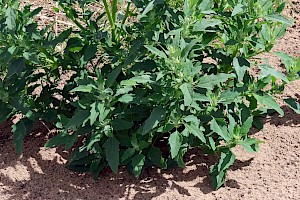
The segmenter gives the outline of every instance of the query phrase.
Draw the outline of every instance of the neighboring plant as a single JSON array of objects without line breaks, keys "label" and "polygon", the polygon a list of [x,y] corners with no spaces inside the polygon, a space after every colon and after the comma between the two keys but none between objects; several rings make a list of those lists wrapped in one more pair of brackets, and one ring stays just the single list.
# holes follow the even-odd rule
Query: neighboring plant
[{"label": "neighboring plant", "polygon": [[[70,169],[81,171],[91,171],[95,179],[104,167],[108,166],[117,174],[119,165],[126,165],[131,173],[138,177],[146,166],[155,165],[164,169],[176,165],[185,167],[184,154],[193,147],[206,154],[217,154],[220,161],[211,167],[212,182],[215,189],[221,187],[225,180],[226,172],[236,159],[231,149],[240,144],[246,151],[257,152],[260,141],[247,135],[252,126],[262,129],[260,117],[265,116],[273,109],[283,116],[283,111],[276,102],[273,95],[282,91],[289,80],[284,74],[266,65],[259,65],[260,73],[256,76],[248,71],[258,63],[253,60],[263,52],[269,52],[277,39],[283,36],[287,27],[293,23],[280,14],[285,6],[285,2],[280,0],[233,0],[229,1],[195,0],[178,1],[148,0],[137,0],[127,2],[124,10],[119,0],[102,1],[105,9],[102,14],[88,8],[91,1],[74,1],[64,0],[58,1],[61,8],[77,28],[64,30],[59,36],[54,37],[50,26],[40,31],[36,23],[32,19],[41,9],[31,10],[29,5],[19,12],[16,1],[0,0],[0,52],[1,74],[0,91],[1,121],[9,118],[16,114],[22,114],[22,118],[13,126],[14,140],[18,154],[22,149],[22,142],[36,120],[43,120],[54,124],[61,132],[46,143],[47,147],[63,145],[72,151],[68,165]],[[300,107],[296,100],[288,98],[287,102],[298,114]],[[71,76],[62,88],[58,88],[62,75],[71,72]],[[60,52],[54,50],[59,45],[63,48]],[[278,85],[276,79],[282,79],[282,84]],[[42,87],[40,94],[33,92]]]},{"label": "neighboring plant", "polygon": [[279,57],[282,61],[285,67],[288,79],[291,81],[298,79],[299,79],[300,75],[300,57],[293,57],[285,53],[281,52],[274,52],[275,55]]}]

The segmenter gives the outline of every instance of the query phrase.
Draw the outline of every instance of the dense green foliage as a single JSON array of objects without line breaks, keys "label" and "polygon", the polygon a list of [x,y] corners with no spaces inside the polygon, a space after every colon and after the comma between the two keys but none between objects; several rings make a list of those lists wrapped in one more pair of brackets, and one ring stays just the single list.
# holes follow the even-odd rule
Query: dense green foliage
[{"label": "dense green foliage", "polygon": [[[198,148],[202,153],[219,155],[219,162],[211,167],[212,180],[214,188],[218,188],[224,183],[226,172],[236,159],[231,149],[239,144],[249,152],[257,152],[259,141],[248,135],[250,128],[254,126],[261,129],[260,117],[265,116],[274,110],[284,116],[283,111],[274,99],[274,95],[282,91],[286,83],[299,77],[299,62],[295,61],[294,66],[287,69],[288,76],[270,67],[267,63],[259,64],[258,55],[271,50],[276,40],[284,35],[286,28],[293,23],[281,15],[286,3],[281,0],[189,0],[184,1],[138,0],[122,4],[117,0],[108,1],[102,0],[105,10],[101,13],[93,12],[88,6],[91,1],[58,0],[60,8],[77,27],[64,30],[57,36],[51,30],[51,25],[40,30],[33,18],[42,8],[32,10],[30,6],[21,9],[15,0],[0,0],[0,105],[1,109],[0,122],[10,118],[16,114],[22,114],[22,119],[13,125],[14,141],[18,153],[22,153],[22,141],[32,128],[35,121],[42,120],[54,124],[61,132],[46,143],[47,148],[62,145],[73,151],[68,164],[69,169],[80,171],[91,171],[95,179],[104,167],[108,166],[117,174],[119,165],[127,165],[130,172],[138,177],[146,166],[155,165],[162,168],[167,168],[177,164],[181,167],[185,167],[184,156],[190,148]],[[299,114],[300,107],[296,100],[290,98],[285,101]],[[62,77],[67,73],[71,76],[61,88]],[[259,73],[255,75],[250,71],[254,67],[258,67]],[[75,10],[75,4],[81,8]],[[281,53],[276,54],[287,57]]]}]

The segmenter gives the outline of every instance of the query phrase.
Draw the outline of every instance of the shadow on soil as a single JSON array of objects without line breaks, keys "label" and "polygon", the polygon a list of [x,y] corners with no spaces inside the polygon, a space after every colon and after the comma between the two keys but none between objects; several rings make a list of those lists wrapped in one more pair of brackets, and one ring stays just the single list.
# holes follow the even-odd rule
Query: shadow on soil
[{"label": "shadow on soil", "polygon": [[[15,155],[10,134],[10,124],[0,124],[0,195],[5,195],[6,199],[86,199],[90,200],[95,199],[115,199],[119,198],[130,199],[150,199],[158,196],[164,193],[168,190],[177,190],[182,196],[190,196],[189,187],[197,188],[201,192],[205,194],[210,193],[213,191],[209,174],[209,167],[216,162],[216,158],[212,156],[205,156],[193,149],[187,156],[185,160],[189,161],[185,170],[177,167],[169,170],[160,170],[156,168],[147,168],[140,179],[136,179],[132,176],[128,174],[125,168],[121,168],[118,175],[113,174],[109,169],[105,169],[100,175],[99,181],[94,181],[90,174],[85,174],[72,172],[65,168],[63,164],[58,164],[58,161],[68,157],[68,153],[60,149],[56,150],[54,158],[50,159],[45,159],[40,153],[40,148],[45,142],[45,137],[42,133],[48,132],[44,127],[37,127],[33,134],[24,141],[24,153],[21,159]],[[231,167],[233,171],[250,165],[252,159],[244,162],[237,160],[235,164]],[[238,183],[234,180],[227,180],[226,187],[239,188]],[[193,185],[183,187],[181,182],[191,182]]]}]

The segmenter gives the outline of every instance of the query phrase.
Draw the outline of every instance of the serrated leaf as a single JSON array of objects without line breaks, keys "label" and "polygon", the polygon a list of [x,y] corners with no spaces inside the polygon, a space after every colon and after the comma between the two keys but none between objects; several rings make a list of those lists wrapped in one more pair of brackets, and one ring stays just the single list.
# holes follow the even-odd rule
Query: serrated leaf
[{"label": "serrated leaf", "polygon": [[287,84],[289,81],[286,76],[287,75],[285,75],[281,72],[275,69],[268,65],[264,64],[265,65],[259,65],[258,67],[260,68],[261,72],[259,76],[260,79],[266,77],[270,75],[276,77],[274,78],[278,78],[286,82]]},{"label": "serrated leaf", "polygon": [[171,156],[173,159],[177,156],[182,142],[182,138],[179,132],[177,131],[176,131],[172,133],[169,138],[169,143],[171,150]]},{"label": "serrated leaf", "polygon": [[258,144],[263,142],[254,138],[247,138],[243,141],[239,141],[238,144],[242,146],[247,152],[252,153],[256,152],[260,149],[259,148]]},{"label": "serrated leaf", "polygon": [[226,172],[229,168],[234,162],[235,160],[235,156],[229,149],[225,149],[225,150],[221,152],[221,157],[220,155],[219,163],[210,167],[210,172],[212,176],[212,180],[214,189],[217,189],[221,187],[225,181],[225,178]]},{"label": "serrated leaf", "polygon": [[118,140],[114,137],[111,137],[107,139],[107,140],[103,145],[103,146],[105,150],[106,159],[112,171],[116,174],[118,172],[119,160],[119,144],[120,144]]},{"label": "serrated leaf", "polygon": [[190,133],[195,136],[199,139],[204,143],[206,143],[206,140],[203,133],[204,129],[203,127],[199,128],[194,124],[185,124],[185,126]]},{"label": "serrated leaf", "polygon": [[222,129],[215,119],[214,117],[211,122],[210,128],[212,128],[210,129],[216,133],[226,141],[227,141],[227,142],[231,140],[231,139],[228,134],[229,133],[223,130]]},{"label": "serrated leaf", "polygon": [[212,90],[214,87],[215,86],[225,82],[230,78],[236,77],[235,76],[234,74],[230,74],[220,73],[221,74],[213,75],[206,75],[199,78],[198,81],[197,86],[201,88],[204,88]]},{"label": "serrated leaf", "polygon": [[268,95],[261,96],[256,94],[253,94],[254,98],[255,97],[259,104],[266,106],[268,109],[272,109],[276,110],[282,117],[284,114],[284,112],[283,111],[278,104],[273,98],[274,97],[272,97]]},{"label": "serrated leaf", "polygon": [[73,129],[79,126],[83,125],[83,124],[85,121],[90,115],[90,111],[88,110],[77,110],[74,115],[69,121],[66,126],[66,129]]},{"label": "serrated leaf", "polygon": [[97,104],[95,101],[92,105],[91,103],[90,117],[89,115],[90,123],[91,127],[95,122],[96,121],[98,116],[99,116],[99,112],[96,110]]}]

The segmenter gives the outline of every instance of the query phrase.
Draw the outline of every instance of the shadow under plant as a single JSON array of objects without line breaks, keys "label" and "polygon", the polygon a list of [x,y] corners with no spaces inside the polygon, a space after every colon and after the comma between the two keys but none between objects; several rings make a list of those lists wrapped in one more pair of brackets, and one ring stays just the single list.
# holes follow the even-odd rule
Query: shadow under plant
[{"label": "shadow under plant", "polygon": [[[198,189],[202,193],[207,194],[213,191],[209,174],[209,167],[217,161],[216,157],[203,155],[199,149],[193,149],[186,155],[187,167],[184,169],[177,167],[167,170],[161,170],[153,167],[145,169],[141,178],[137,179],[127,173],[126,168],[120,168],[120,173],[116,175],[112,173],[109,169],[105,169],[100,175],[99,180],[94,181],[90,174],[85,174],[73,172],[65,168],[64,164],[68,156],[68,152],[58,149],[47,149],[41,148],[47,139],[46,134],[48,130],[41,125],[38,125],[30,136],[25,139],[24,146],[24,153],[20,159],[14,152],[10,131],[10,127],[7,123],[0,126],[0,184],[3,189],[0,190],[1,195],[7,199],[53,199],[59,195],[61,199],[115,199],[119,198],[132,199],[149,199],[159,196],[169,190],[177,190],[182,196],[191,196],[189,189],[191,187]],[[231,169],[234,170],[240,169],[251,164],[252,160],[244,161],[237,160]],[[239,188],[238,183],[234,180],[226,180],[226,187]],[[192,180],[195,185],[186,185],[182,186],[181,182],[187,183]]]}]

